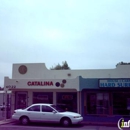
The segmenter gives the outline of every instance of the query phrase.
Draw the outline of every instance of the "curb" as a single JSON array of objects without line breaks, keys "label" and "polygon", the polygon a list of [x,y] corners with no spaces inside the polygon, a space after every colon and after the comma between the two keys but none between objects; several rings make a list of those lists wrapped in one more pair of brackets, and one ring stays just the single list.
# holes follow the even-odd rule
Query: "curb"
[{"label": "curb", "polygon": [[93,125],[106,126],[117,126],[117,123],[113,123],[109,122],[110,123],[100,122],[83,122],[80,124],[87,125]]}]

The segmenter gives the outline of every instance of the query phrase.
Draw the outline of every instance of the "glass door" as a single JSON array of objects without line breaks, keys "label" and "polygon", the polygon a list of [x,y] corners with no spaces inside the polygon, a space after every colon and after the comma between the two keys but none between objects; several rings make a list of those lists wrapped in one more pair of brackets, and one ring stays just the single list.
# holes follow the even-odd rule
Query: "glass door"
[{"label": "glass door", "polygon": [[104,93],[96,92],[98,93],[94,92],[96,93],[87,93],[87,101],[86,99],[87,103],[86,101],[87,107],[87,113],[90,114],[106,115],[110,114],[109,113],[109,93]]},{"label": "glass door", "polygon": [[107,93],[97,93],[97,114],[109,114],[109,94]]},{"label": "glass door", "polygon": [[28,104],[27,103],[27,96],[28,98],[27,92],[16,92],[16,96],[15,105],[15,109],[21,109],[26,108]]}]

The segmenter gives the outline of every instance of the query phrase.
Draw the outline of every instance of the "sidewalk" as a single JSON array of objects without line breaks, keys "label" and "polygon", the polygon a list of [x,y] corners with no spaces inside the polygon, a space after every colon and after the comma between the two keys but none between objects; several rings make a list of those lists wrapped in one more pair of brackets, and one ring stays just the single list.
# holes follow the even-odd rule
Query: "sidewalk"
[{"label": "sidewalk", "polygon": [[[90,126],[94,125],[98,126],[96,125],[101,126],[115,126],[116,128],[117,124],[118,123],[107,122],[109,123],[101,122],[88,122],[84,121],[80,124],[87,125],[92,125]],[[5,119],[7,120],[2,120],[0,121],[0,125],[8,124],[9,123],[15,122],[15,120],[11,119]]]},{"label": "sidewalk", "polygon": [[7,120],[2,120],[0,121],[0,125],[8,124],[9,123],[14,122],[14,120],[12,119],[5,119]]}]

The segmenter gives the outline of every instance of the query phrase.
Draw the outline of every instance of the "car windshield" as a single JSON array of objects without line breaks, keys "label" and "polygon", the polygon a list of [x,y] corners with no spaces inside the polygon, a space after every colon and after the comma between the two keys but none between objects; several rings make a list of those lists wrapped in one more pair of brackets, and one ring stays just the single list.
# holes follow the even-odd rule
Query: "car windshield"
[{"label": "car windshield", "polygon": [[58,111],[59,112],[64,112],[66,111],[59,106],[57,105],[51,105],[51,107],[52,107]]}]

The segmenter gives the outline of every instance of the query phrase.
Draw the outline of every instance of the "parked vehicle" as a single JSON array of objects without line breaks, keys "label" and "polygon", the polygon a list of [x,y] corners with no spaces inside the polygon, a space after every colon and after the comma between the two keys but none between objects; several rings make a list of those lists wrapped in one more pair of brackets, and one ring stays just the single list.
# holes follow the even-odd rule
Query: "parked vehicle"
[{"label": "parked vehicle", "polygon": [[19,109],[15,110],[13,116],[12,114],[12,119],[14,119],[20,121],[22,125],[26,125],[30,122],[46,122],[50,123],[48,122],[58,123],[62,124],[64,126],[70,126],[72,124],[77,124],[82,122],[83,118],[80,114],[73,112],[66,111],[62,109],[56,105],[51,104],[47,104],[37,103],[39,104],[34,104],[24,109]]}]

